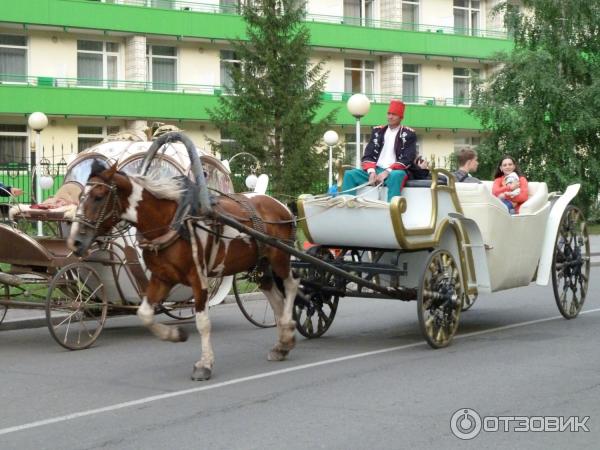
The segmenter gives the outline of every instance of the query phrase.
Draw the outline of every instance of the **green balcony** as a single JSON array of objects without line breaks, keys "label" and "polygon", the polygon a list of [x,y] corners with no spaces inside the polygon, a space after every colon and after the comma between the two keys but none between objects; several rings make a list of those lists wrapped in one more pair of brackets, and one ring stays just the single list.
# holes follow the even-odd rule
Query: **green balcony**
[{"label": "green balcony", "polygon": [[[22,0],[3,3],[0,21],[14,23],[24,26],[32,25],[55,26],[64,29],[96,29],[105,33],[118,32],[175,36],[179,38],[199,38],[213,40],[245,39],[244,22],[240,16],[233,14],[223,14],[218,11],[208,12],[143,7],[134,5],[124,5],[82,0]],[[311,45],[318,47],[363,50],[383,52],[482,59],[490,59],[497,51],[510,51],[513,44],[510,40],[466,35],[456,30],[449,34],[441,27],[413,27],[416,31],[406,29],[406,24],[399,24],[399,28],[388,28],[385,24],[349,25],[343,21],[323,22],[308,20],[308,24],[311,34]]]},{"label": "green balcony", "polygon": [[[215,107],[222,92],[221,86],[181,84],[161,84],[144,82],[43,77],[19,77],[11,74],[9,83],[0,83],[0,115],[27,115],[34,111],[42,111],[49,115],[156,119],[176,121],[209,121],[207,108]],[[405,101],[414,102],[408,104],[404,123],[411,127],[445,129],[481,129],[480,123],[472,117],[464,106],[445,106],[454,104],[450,99],[444,99],[443,103],[430,97],[416,97]],[[324,93],[320,117],[337,108],[335,125],[352,125],[356,122],[346,109],[346,98],[351,94],[339,93]],[[364,125],[374,126],[384,123],[390,96],[373,94],[371,112],[360,121]]]}]

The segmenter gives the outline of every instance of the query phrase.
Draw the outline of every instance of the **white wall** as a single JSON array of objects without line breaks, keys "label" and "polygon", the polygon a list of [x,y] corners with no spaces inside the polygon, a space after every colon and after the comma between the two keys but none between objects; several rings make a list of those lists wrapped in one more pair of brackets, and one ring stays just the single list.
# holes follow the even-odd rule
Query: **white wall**
[{"label": "white wall", "polygon": [[307,14],[323,15],[336,16],[340,17],[343,16],[343,0],[307,0]]}]

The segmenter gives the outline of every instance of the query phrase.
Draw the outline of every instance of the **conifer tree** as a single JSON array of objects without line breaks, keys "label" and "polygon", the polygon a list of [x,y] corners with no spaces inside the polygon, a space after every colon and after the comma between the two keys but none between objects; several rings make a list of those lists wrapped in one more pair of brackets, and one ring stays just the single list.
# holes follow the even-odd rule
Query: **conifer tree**
[{"label": "conifer tree", "polygon": [[323,61],[314,64],[310,62],[309,32],[303,21],[305,14],[303,4],[293,0],[257,0],[246,3],[242,8],[242,14],[246,24],[246,40],[237,40],[230,43],[240,64],[231,67],[231,87],[220,97],[218,106],[209,112],[211,119],[221,133],[236,142],[237,150],[252,153],[262,162],[262,171],[270,176],[270,188],[274,195],[294,196],[303,192],[310,192],[316,181],[325,179],[325,155],[316,148],[328,124],[332,119],[333,113],[319,119],[317,117],[326,76],[323,73]]}]

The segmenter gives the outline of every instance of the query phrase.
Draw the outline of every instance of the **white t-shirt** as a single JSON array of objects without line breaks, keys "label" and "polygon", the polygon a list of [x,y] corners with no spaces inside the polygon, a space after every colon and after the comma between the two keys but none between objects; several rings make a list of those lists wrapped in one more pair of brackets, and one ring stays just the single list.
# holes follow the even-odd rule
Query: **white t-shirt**
[{"label": "white t-shirt", "polygon": [[399,126],[394,129],[390,129],[389,125],[384,135],[384,145],[382,149],[377,162],[377,166],[386,169],[396,162],[395,144],[397,135],[402,126]]}]

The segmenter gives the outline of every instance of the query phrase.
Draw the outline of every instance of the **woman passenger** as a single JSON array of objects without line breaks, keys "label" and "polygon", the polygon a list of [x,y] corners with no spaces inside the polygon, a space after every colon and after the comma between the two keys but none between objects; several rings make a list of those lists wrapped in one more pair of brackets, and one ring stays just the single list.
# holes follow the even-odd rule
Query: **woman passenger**
[{"label": "woman passenger", "polygon": [[507,207],[511,214],[518,214],[520,207],[528,198],[528,184],[527,179],[523,176],[519,167],[514,158],[508,155],[504,155],[501,159],[494,176],[494,182],[492,190],[493,195],[499,198]]}]

